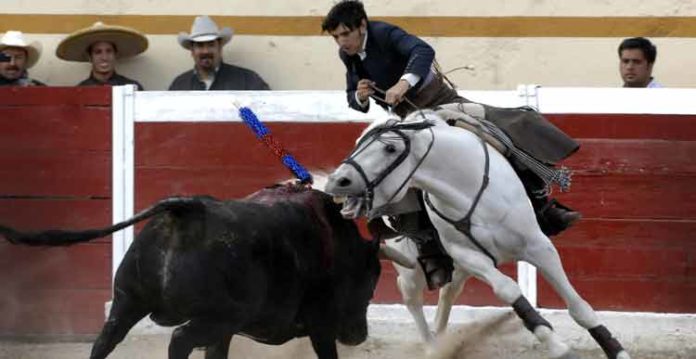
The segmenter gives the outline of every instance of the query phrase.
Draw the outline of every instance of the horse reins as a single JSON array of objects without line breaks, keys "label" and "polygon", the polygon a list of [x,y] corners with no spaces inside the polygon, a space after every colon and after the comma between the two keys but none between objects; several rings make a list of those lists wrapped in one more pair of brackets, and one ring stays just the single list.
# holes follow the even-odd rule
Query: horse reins
[{"label": "horse reins", "polygon": [[[370,84],[369,87],[374,90],[374,91],[383,95],[385,99],[381,99],[373,95],[369,95],[371,97],[377,101],[385,102],[386,104],[386,91],[378,87],[373,84]],[[402,98],[402,100],[411,106],[417,111],[421,110],[421,108],[416,105],[404,95]],[[392,106],[394,108],[399,105],[397,104]]]}]

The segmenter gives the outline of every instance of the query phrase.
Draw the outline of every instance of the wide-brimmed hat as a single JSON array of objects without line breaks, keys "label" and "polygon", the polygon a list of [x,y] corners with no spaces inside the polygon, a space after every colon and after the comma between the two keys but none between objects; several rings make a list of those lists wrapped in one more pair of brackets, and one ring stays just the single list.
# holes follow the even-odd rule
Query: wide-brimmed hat
[{"label": "wide-brimmed hat", "polygon": [[22,32],[18,31],[7,31],[0,39],[0,51],[10,47],[23,48],[27,53],[26,69],[31,68],[38,60],[41,54],[42,47],[40,43],[36,41],[30,43],[26,41]]},{"label": "wide-brimmed hat", "polygon": [[115,45],[117,58],[128,58],[139,54],[145,51],[148,47],[148,40],[142,33],[132,28],[128,27],[112,25],[107,25],[101,22],[97,22],[91,26],[78,30],[71,34],[61,41],[56,50],[56,56],[67,61],[90,62],[88,50],[90,46],[97,42],[109,42]]},{"label": "wide-brimmed hat", "polygon": [[223,46],[231,40],[233,33],[233,29],[226,27],[219,29],[216,23],[208,16],[197,16],[192,25],[190,35],[189,33],[181,32],[178,36],[178,42],[183,47],[190,50],[193,42],[206,42],[218,39],[221,39],[221,43]]}]

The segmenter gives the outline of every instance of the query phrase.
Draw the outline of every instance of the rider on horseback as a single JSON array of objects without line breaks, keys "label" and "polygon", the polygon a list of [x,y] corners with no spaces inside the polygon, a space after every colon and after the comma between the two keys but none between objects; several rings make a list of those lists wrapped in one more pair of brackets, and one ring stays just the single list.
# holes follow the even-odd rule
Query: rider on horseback
[{"label": "rider on horseback", "polygon": [[[502,137],[508,138],[513,150],[505,152],[521,180],[536,212],[538,222],[546,235],[557,235],[582,217],[580,213],[569,209],[548,196],[550,183],[556,180],[542,174],[556,174],[550,167],[576,151],[579,145],[531,108],[503,109],[474,103],[458,95],[455,89],[439,70],[435,63],[435,52],[426,42],[396,26],[384,22],[369,21],[362,3],[357,0],[343,0],[333,6],[323,21],[322,30],[332,35],[339,47],[339,56],[346,66],[347,98],[350,107],[361,112],[368,112],[370,96],[383,107],[402,117],[421,108],[433,108],[447,104],[455,104],[456,109],[498,130]],[[419,259],[430,289],[438,288],[451,280],[452,260],[443,251],[436,232],[424,208],[422,196],[412,190],[405,199],[391,207],[387,215],[392,215],[392,223],[399,233],[406,235],[416,242],[420,254]],[[381,220],[372,220],[368,225],[373,233],[394,234]]]}]

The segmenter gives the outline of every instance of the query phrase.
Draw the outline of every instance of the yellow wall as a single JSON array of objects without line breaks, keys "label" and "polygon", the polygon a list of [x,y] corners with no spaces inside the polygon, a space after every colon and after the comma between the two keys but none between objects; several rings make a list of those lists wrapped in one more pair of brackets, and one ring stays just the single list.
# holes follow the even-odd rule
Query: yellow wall
[{"label": "yellow wall", "polygon": [[[664,86],[696,88],[696,0],[625,0],[621,1],[589,0],[578,1],[546,0],[492,0],[486,1],[460,0],[425,1],[403,0],[366,0],[368,16],[393,22],[422,37],[436,49],[440,63],[445,70],[469,64],[474,69],[456,71],[449,76],[463,89],[510,89],[521,83],[536,83],[548,86],[620,86],[616,48],[622,38],[641,35],[650,37],[659,49],[654,75]],[[193,1],[123,0],[103,1],[88,0],[4,0],[0,23],[0,32],[12,29],[24,31],[44,45],[44,55],[30,75],[53,85],[71,85],[86,77],[90,65],[63,62],[54,56],[55,47],[66,33],[99,20],[136,27],[149,35],[150,49],[143,55],[123,62],[117,69],[120,73],[139,80],[148,90],[164,90],[174,77],[193,66],[188,52],[177,45],[175,33],[188,30],[193,17],[199,14],[211,14],[220,24],[235,28],[235,37],[225,49],[224,58],[228,62],[253,69],[265,78],[273,89],[343,89],[344,71],[331,38],[320,34],[320,21],[334,1],[278,1],[205,0]]]}]

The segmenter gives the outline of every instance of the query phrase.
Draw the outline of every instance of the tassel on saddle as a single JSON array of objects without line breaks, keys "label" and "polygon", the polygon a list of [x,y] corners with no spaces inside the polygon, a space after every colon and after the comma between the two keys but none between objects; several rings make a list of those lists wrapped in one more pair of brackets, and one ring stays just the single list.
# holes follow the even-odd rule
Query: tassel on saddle
[{"label": "tassel on saddle", "polygon": [[[454,103],[440,106],[435,111],[440,117],[446,120],[448,124],[468,130],[478,135],[513,163],[518,163],[532,171],[545,183],[544,196],[549,195],[552,190],[551,186],[555,183],[563,193],[570,189],[572,172],[566,168],[554,168],[536,159],[514,145],[511,139],[499,128],[485,119],[485,111],[482,106],[474,103]],[[469,114],[472,110],[475,113]]]}]

